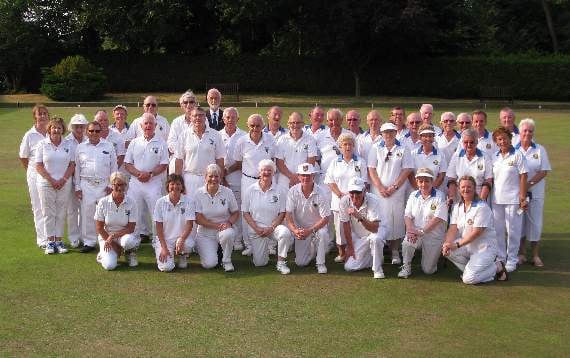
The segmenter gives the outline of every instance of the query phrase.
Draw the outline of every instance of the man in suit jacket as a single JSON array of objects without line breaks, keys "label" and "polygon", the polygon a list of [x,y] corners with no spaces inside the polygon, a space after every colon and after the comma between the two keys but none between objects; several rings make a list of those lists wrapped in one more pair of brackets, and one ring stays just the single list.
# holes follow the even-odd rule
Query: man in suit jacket
[{"label": "man in suit jacket", "polygon": [[224,128],[223,111],[220,107],[221,101],[221,95],[220,91],[215,88],[213,88],[208,91],[207,96],[207,101],[209,105],[209,110],[206,111],[206,116],[208,120],[209,127],[218,131]]}]

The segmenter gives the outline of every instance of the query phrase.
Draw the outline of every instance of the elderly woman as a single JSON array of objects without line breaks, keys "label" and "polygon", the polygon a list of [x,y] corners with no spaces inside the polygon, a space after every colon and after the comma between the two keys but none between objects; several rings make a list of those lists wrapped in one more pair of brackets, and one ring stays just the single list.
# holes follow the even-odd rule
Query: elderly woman
[{"label": "elderly woman", "polygon": [[71,142],[62,140],[65,133],[65,124],[62,118],[52,118],[48,124],[47,129],[48,137],[37,144],[35,159],[38,176],[37,183],[42,212],[44,219],[44,229],[48,241],[45,250],[45,254],[64,253],[68,251],[62,240],[64,232],[65,216],[72,193],[72,183],[71,178],[75,168],[73,147]]},{"label": "elderly woman", "polygon": [[349,193],[348,188],[349,181],[355,176],[360,177],[366,182],[367,178],[366,161],[355,154],[355,136],[351,133],[344,133],[339,136],[337,141],[341,153],[336,160],[332,161],[325,176],[324,183],[328,185],[332,193],[331,208],[333,215],[338,256],[335,258],[335,262],[344,262],[346,258],[345,255],[346,241],[340,219],[339,206],[340,200]]},{"label": "elderly woman", "polygon": [[[441,190],[440,188],[444,180],[447,167],[447,161],[445,156],[438,148],[434,147],[434,143],[435,131],[433,126],[425,124],[421,124],[419,131],[421,145],[418,149],[411,152],[414,163],[414,166],[416,170],[420,168],[430,168],[435,175],[435,179],[433,183],[433,187]],[[415,181],[413,174],[410,174],[410,183],[413,188],[417,189],[416,179]]]},{"label": "elderly woman", "polygon": [[198,225],[196,241],[196,245],[202,267],[208,269],[217,266],[218,262],[217,250],[219,244],[223,250],[222,265],[226,272],[230,272],[234,271],[234,267],[231,261],[231,257],[234,240],[236,234],[233,226],[239,217],[239,209],[233,192],[228,188],[220,184],[222,171],[218,165],[212,163],[206,168],[205,185],[198,189],[194,199],[195,203],[196,217],[196,221]]},{"label": "elderly woman", "polygon": [[448,182],[448,198],[454,202],[457,198],[457,179],[465,176],[469,176],[474,178],[476,185],[476,193],[479,198],[486,201],[489,196],[492,182],[492,159],[478,148],[478,131],[472,127],[463,131],[461,135],[461,144],[463,149],[453,154],[450,160],[446,174]]},{"label": "elderly woman", "polygon": [[[493,133],[493,138],[499,149],[493,158],[493,175],[494,179],[493,208],[496,235],[498,243],[498,259],[504,263],[508,272],[515,271],[517,267],[522,225],[522,212],[527,209],[527,165],[522,152],[515,150],[511,143],[512,135],[506,127],[499,127]],[[505,230],[507,234],[507,239],[505,242]]]},{"label": "elderly woman", "polygon": [[45,235],[44,223],[39,195],[37,187],[37,176],[35,160],[36,152],[36,145],[46,137],[47,126],[49,119],[49,113],[47,107],[41,104],[38,104],[33,107],[33,116],[34,120],[32,128],[26,132],[20,145],[19,154],[20,160],[26,171],[26,176],[33,215],[36,234],[36,243],[39,248],[44,249],[47,244],[47,239]]},{"label": "elderly woman", "polygon": [[192,230],[195,217],[194,207],[191,201],[187,196],[183,195],[185,193],[184,180],[180,175],[172,174],[167,177],[166,187],[167,195],[160,198],[156,203],[153,214],[153,219],[155,222],[157,234],[153,241],[153,245],[156,257],[158,269],[163,272],[168,272],[173,270],[175,266],[174,257],[178,255],[178,268],[185,269],[188,265],[188,256],[194,246],[194,240],[189,237]]},{"label": "elderly woman", "polygon": [[140,237],[134,234],[138,214],[137,207],[134,200],[127,196],[128,179],[126,175],[120,172],[113,172],[110,177],[112,192],[98,201],[95,213],[95,221],[100,250],[98,255],[97,260],[105,270],[113,270],[117,267],[118,259],[123,251],[130,267],[135,267],[139,264],[135,253],[140,243]]},{"label": "elderly woman", "polygon": [[459,127],[459,133],[461,133],[467,129],[468,129],[472,127],[472,118],[470,114],[463,112],[457,116],[457,117],[456,121]]},{"label": "elderly woman", "polygon": [[417,248],[421,246],[422,254],[421,263],[422,271],[426,274],[434,274],[437,270],[437,264],[441,251],[442,244],[445,234],[448,211],[444,194],[440,191],[433,188],[433,184],[435,176],[431,169],[427,168],[419,168],[415,174],[418,190],[411,193],[407,202],[405,212],[406,236],[402,243],[403,266],[398,274],[399,278],[407,278],[412,274],[411,263]]},{"label": "elderly woman", "polygon": [[[539,243],[542,231],[543,215],[545,192],[545,178],[551,167],[546,150],[540,145],[533,141],[535,126],[534,120],[528,118],[522,120],[519,125],[520,138],[520,142],[515,148],[519,150],[525,157],[528,171],[527,178],[528,178],[527,189],[529,196],[529,204],[528,209],[523,217],[523,232],[522,236],[531,243],[532,255],[531,261],[535,267],[543,267],[544,265],[539,255]],[[526,261],[526,253],[525,240],[521,240],[518,259],[520,265]]]},{"label": "elderly woman", "polygon": [[450,112],[444,112],[441,116],[442,133],[436,136],[436,145],[438,149],[444,156],[448,164],[450,159],[457,149],[459,145],[461,137],[460,133],[455,130],[456,121],[454,113]]},{"label": "elderly woman", "polygon": [[495,260],[497,254],[496,239],[492,212],[487,203],[478,197],[476,191],[476,180],[470,176],[462,176],[459,180],[459,189],[462,200],[453,207],[450,226],[441,252],[462,271],[462,281],[466,284],[474,284],[492,281],[495,277],[500,281],[506,281],[508,277],[503,263]]},{"label": "elderly woman", "polygon": [[266,159],[259,162],[259,180],[248,188],[244,194],[242,205],[243,216],[248,225],[249,240],[252,250],[253,262],[255,266],[263,266],[267,265],[269,258],[269,239],[277,241],[277,263],[276,268],[278,272],[285,275],[290,273],[286,260],[289,249],[293,243],[293,238],[289,230],[283,224],[286,211],[286,203],[288,190],[273,183],[273,179],[276,169],[276,167],[272,160]]}]

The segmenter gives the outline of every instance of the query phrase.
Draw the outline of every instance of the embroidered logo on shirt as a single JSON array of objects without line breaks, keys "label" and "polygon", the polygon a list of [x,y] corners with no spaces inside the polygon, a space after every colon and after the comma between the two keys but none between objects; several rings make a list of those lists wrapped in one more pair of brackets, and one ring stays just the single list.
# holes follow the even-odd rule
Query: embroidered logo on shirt
[{"label": "embroidered logo on shirt", "polygon": [[486,146],[487,149],[491,149],[491,144],[489,143],[487,143]]},{"label": "embroidered logo on shirt", "polygon": [[508,161],[508,166],[514,166],[515,162],[514,164],[514,161],[510,161],[509,163]]},{"label": "embroidered logo on shirt", "polygon": [[318,207],[318,204],[315,202],[313,202],[313,205],[314,207]]},{"label": "embroidered logo on shirt", "polygon": [[107,151],[102,151],[103,154],[109,154],[109,152]]},{"label": "embroidered logo on shirt", "polygon": [[431,210],[434,211],[437,209],[437,205],[434,203],[432,203],[430,207]]},{"label": "embroidered logo on shirt", "polygon": [[214,140],[210,138],[209,140],[210,144],[210,145],[214,145]]},{"label": "embroidered logo on shirt", "polygon": [[269,153],[269,147],[265,146],[264,148],[265,148],[266,153]]},{"label": "embroidered logo on shirt", "polygon": [[185,212],[185,208],[181,208],[181,214],[183,214],[184,216]]},{"label": "embroidered logo on shirt", "polygon": [[69,149],[68,148],[64,148],[64,151],[67,153],[69,153]]},{"label": "embroidered logo on shirt", "polygon": [[309,148],[308,144],[305,144],[303,148],[303,150],[308,151]]},{"label": "embroidered logo on shirt", "polygon": [[355,167],[355,171],[359,173],[361,172],[360,166],[356,165]]},{"label": "embroidered logo on shirt", "polygon": [[158,155],[159,148],[157,147],[153,147],[152,149],[156,155],[157,153]]},{"label": "embroidered logo on shirt", "polygon": [[125,214],[128,216],[130,216],[131,211],[129,210],[125,210]]},{"label": "embroidered logo on shirt", "polygon": [[473,225],[473,220],[472,219],[468,219],[467,222],[468,225]]},{"label": "embroidered logo on shirt", "polygon": [[335,150],[336,155],[340,155],[341,153],[341,152],[338,147],[334,146],[333,147],[334,152]]},{"label": "embroidered logo on shirt", "polygon": [[224,206],[226,202],[226,199],[220,199],[221,205]]},{"label": "embroidered logo on shirt", "polygon": [[400,158],[403,156],[402,152],[397,152],[396,155],[399,159]]},{"label": "embroidered logo on shirt", "polygon": [[538,153],[534,153],[533,156],[534,159],[538,159],[539,157]]},{"label": "embroidered logo on shirt", "polygon": [[477,168],[480,170],[483,170],[483,165],[482,164],[478,164]]},{"label": "embroidered logo on shirt", "polygon": [[278,202],[279,199],[277,195],[273,195],[270,200],[270,203],[274,203]]},{"label": "embroidered logo on shirt", "polygon": [[434,165],[438,165],[439,163],[439,161],[438,160],[434,160],[433,163]]}]

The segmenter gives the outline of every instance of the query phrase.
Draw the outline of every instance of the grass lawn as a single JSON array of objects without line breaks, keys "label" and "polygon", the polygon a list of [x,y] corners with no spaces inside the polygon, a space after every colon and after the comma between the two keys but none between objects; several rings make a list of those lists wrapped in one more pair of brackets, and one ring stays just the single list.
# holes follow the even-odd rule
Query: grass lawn
[{"label": "grass lawn", "polygon": [[[123,265],[113,272],[105,272],[95,262],[95,254],[79,254],[75,249],[64,255],[47,256],[36,248],[33,225],[24,172],[17,158],[20,139],[32,123],[31,109],[0,109],[0,121],[4,129],[0,135],[0,236],[0,356],[108,356],[114,354],[149,356],[180,354],[187,356],[464,356],[567,356],[570,349],[570,218],[568,212],[569,145],[566,138],[570,130],[569,111],[518,111],[517,120],[530,116],[537,120],[536,140],[546,146],[554,170],[548,178],[542,253],[546,267],[540,270],[526,264],[513,274],[510,281],[469,287],[460,283],[458,270],[450,263],[433,276],[422,275],[416,262],[413,276],[406,280],[396,279],[397,268],[385,264],[386,280],[373,280],[371,271],[348,274],[328,256],[329,275],[317,275],[314,267],[300,268],[291,263],[292,274],[283,277],[275,271],[273,260],[266,268],[253,268],[249,260],[234,254],[235,273],[225,274],[221,269],[205,270],[200,268],[197,256],[192,256],[190,269],[166,274],[157,271],[151,246],[144,243],[139,254],[140,267],[131,269]],[[50,114],[63,116],[67,121],[79,108],[53,108]],[[255,112],[265,113],[267,108],[244,107],[240,112],[242,127],[248,115]],[[164,108],[159,111],[171,121],[179,113],[177,108]],[[469,108],[436,108],[438,117],[442,110],[471,111],[477,108],[475,103]],[[96,108],[80,108],[89,119]],[[295,109],[307,114],[310,107],[285,109],[285,114]],[[489,113],[490,123],[496,123],[497,110]],[[386,118],[389,109],[380,107],[381,114]],[[132,120],[136,116],[134,107],[128,117]]]}]

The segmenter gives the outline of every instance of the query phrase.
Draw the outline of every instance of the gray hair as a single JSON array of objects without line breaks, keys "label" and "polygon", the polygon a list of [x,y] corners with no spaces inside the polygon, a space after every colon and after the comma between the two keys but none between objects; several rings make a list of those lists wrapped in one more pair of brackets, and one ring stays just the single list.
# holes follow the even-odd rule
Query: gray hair
[{"label": "gray hair", "polygon": [[441,121],[442,123],[444,119],[448,117],[450,117],[455,121],[456,118],[454,113],[452,112],[445,112],[441,114]]},{"label": "gray hair", "polygon": [[478,138],[479,136],[477,130],[473,128],[468,128],[461,133],[461,138],[469,137],[474,138],[475,141],[478,142]]},{"label": "gray hair", "polygon": [[144,121],[147,117],[152,119],[155,124],[156,124],[156,117],[151,113],[143,113],[141,117],[142,120],[140,124],[142,128],[142,126]]},{"label": "gray hair", "polygon": [[219,90],[215,88],[212,88],[208,90],[207,95],[208,97],[211,94],[217,94],[221,100],[222,95],[220,91]]},{"label": "gray hair", "polygon": [[237,117],[239,118],[239,112],[237,108],[235,107],[228,107],[224,109],[223,113],[223,117],[224,117],[230,112],[235,112]]},{"label": "gray hair", "polygon": [[339,117],[341,120],[345,118],[344,117],[343,113],[340,109],[336,108],[332,108],[327,111],[327,119],[330,114],[333,114]]},{"label": "gray hair", "polygon": [[251,120],[258,118],[261,120],[262,126],[266,124],[265,123],[263,117],[259,114],[253,114],[248,117],[247,124],[249,124]]},{"label": "gray hair", "polygon": [[263,168],[264,168],[268,167],[272,169],[274,175],[277,169],[275,163],[270,159],[264,159],[260,161],[258,165],[258,171],[261,172]]},{"label": "gray hair", "polygon": [[467,119],[470,123],[472,120],[472,118],[470,114],[464,112],[460,113],[457,117],[457,121],[458,121],[463,118]]},{"label": "gray hair", "polygon": [[351,141],[354,146],[356,144],[354,135],[351,133],[341,133],[338,138],[337,140],[337,144],[340,146],[341,146],[343,142]]},{"label": "gray hair", "polygon": [[128,185],[129,180],[126,174],[122,173],[123,172],[115,171],[117,172],[113,172],[110,176],[110,181],[111,185],[114,181],[118,180],[127,185]]},{"label": "gray hair", "polygon": [[211,164],[209,164],[206,169],[206,176],[211,175],[216,175],[221,176],[221,170],[219,166],[217,164],[213,163]]},{"label": "gray hair", "polygon": [[433,105],[431,104],[422,104],[420,108],[420,112],[423,112],[424,109],[430,109],[433,113]]},{"label": "gray hair", "polygon": [[183,102],[184,98],[189,98],[187,97],[193,98],[196,102],[196,97],[194,93],[190,90],[188,90],[182,94],[179,99],[179,104],[181,104]]},{"label": "gray hair", "polygon": [[522,120],[521,120],[519,124],[519,128],[522,128],[523,124],[524,125],[530,126],[534,131],[535,127],[535,123],[534,119],[530,118],[526,118]]}]

